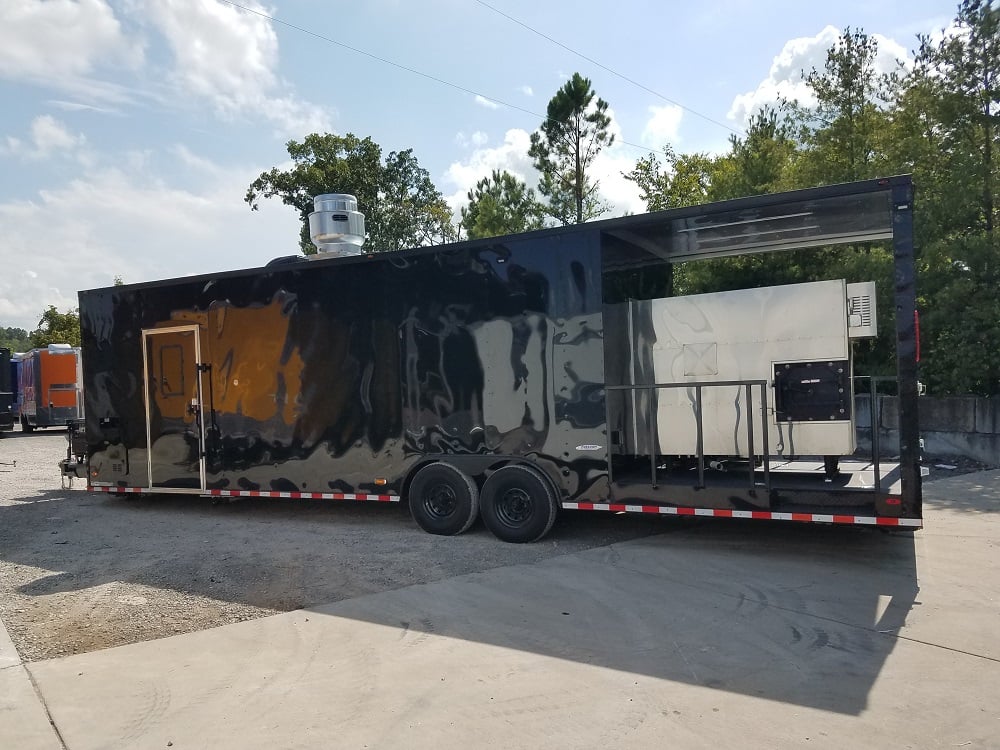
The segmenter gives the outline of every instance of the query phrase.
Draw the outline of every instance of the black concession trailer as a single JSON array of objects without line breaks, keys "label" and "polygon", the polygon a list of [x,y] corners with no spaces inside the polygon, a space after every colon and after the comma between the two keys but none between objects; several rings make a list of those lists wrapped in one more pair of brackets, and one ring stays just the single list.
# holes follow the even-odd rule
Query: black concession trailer
[{"label": "black concession trailer", "polygon": [[[108,492],[406,502],[423,530],[446,535],[462,532],[479,518],[503,541],[523,542],[541,539],[564,509],[857,524],[913,529],[921,526],[911,179],[903,176],[731,201],[395,253],[305,258],[260,268],[80,292],[86,426],[85,461],[65,461],[64,472],[86,472],[89,490]],[[877,426],[868,456],[859,452],[851,345],[856,336],[872,335],[871,290],[839,280],[673,298],[662,282],[670,265],[711,258],[871,241],[891,242],[895,267],[893,290],[898,391],[899,457],[891,462],[879,457]],[[350,196],[320,196],[313,235],[337,234],[323,222],[356,221]]]}]

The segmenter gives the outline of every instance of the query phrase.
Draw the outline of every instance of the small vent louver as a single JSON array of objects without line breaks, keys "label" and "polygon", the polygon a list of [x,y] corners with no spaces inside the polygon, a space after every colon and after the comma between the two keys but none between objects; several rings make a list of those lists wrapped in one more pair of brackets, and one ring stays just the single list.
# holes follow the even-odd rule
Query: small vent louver
[{"label": "small vent louver", "polygon": [[848,324],[849,337],[853,339],[875,337],[877,333],[876,302],[874,281],[846,284]]}]

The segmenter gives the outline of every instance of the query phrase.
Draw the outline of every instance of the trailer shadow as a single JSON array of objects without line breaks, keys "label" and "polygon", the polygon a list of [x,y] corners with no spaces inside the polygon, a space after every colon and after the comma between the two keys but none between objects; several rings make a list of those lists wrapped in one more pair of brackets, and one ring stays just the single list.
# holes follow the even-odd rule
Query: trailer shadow
[{"label": "trailer shadow", "polygon": [[[0,508],[0,560],[41,571],[14,588],[15,594],[35,601],[121,582],[283,611],[307,607],[314,612],[540,654],[668,680],[850,714],[859,714],[918,595],[913,536],[866,529],[748,521],[565,513],[549,538],[535,545],[503,545],[479,525],[460,537],[442,538],[422,533],[401,507],[371,504],[324,505],[302,501],[249,500],[217,506],[201,498],[176,495],[124,500],[75,491],[45,491]],[[140,633],[100,647],[175,634],[169,631]],[[103,600],[99,619],[107,620],[122,603]],[[55,616],[92,618],[95,612],[71,607]]]},{"label": "trailer shadow", "polygon": [[918,597],[913,535],[891,535],[851,528],[823,528],[708,520],[672,523],[672,532],[526,566],[515,566],[394,594],[391,598],[372,597],[316,608],[317,612],[540,654],[657,678],[854,715],[864,710],[870,689],[897,643],[896,637]]}]

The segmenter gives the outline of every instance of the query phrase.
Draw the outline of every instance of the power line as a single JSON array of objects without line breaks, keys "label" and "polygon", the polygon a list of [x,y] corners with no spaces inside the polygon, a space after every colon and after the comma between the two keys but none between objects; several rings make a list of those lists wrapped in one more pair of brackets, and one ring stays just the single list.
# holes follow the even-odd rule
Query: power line
[{"label": "power line", "polygon": [[597,61],[577,51],[540,31],[500,10],[484,0],[475,0],[481,5],[565,50],[627,82],[667,102],[708,122],[728,130],[737,135],[743,135],[743,132],[728,125],[705,115],[678,102],[628,77]]},{"label": "power line", "polygon": [[[487,101],[525,113],[544,121],[548,120],[548,116],[533,111],[487,95],[380,56],[292,23],[278,19],[263,12],[250,8],[232,0],[219,0],[219,1],[272,22],[311,36],[390,66],[400,69],[434,82],[483,99]],[[643,145],[620,140],[621,144],[652,153],[658,153],[658,151]]]}]

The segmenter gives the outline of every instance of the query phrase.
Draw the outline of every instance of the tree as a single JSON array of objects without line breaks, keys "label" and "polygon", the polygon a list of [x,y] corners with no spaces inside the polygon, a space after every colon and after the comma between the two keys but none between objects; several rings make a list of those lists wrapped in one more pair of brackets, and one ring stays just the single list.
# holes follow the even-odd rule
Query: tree
[{"label": "tree", "polygon": [[608,131],[612,120],[607,114],[608,102],[596,97],[589,80],[575,72],[570,80],[560,88],[548,104],[546,118],[540,129],[531,135],[531,145],[528,152],[536,169],[541,173],[539,192],[548,201],[547,212],[562,224],[582,223],[609,210],[597,193],[598,181],[592,180],[587,171],[603,147],[612,145],[615,136]]},{"label": "tree", "polygon": [[897,101],[893,136],[898,148],[895,158],[913,171],[921,206],[916,225],[917,246],[920,250],[919,298],[924,349],[922,376],[932,393],[1000,395],[1000,362],[994,354],[1000,343],[1000,319],[996,291],[1000,282],[1000,238],[997,231],[998,214],[997,193],[1000,182],[1000,28],[1000,7],[985,0],[962,0],[951,31],[937,41],[922,35],[914,66]]},{"label": "tree", "polygon": [[1000,176],[998,172],[1000,144],[1000,7],[988,0],[962,0],[954,23],[955,31],[935,44],[926,36],[920,37],[920,47],[911,84],[931,94],[924,100],[936,129],[941,150],[947,157],[945,180],[953,197],[959,187],[966,210],[959,214],[961,221],[954,229],[994,231],[1000,217],[996,197]]},{"label": "tree", "polygon": [[715,161],[706,154],[699,153],[678,155],[670,145],[663,148],[665,163],[661,164],[657,155],[653,153],[638,159],[634,168],[623,176],[637,185],[649,211],[655,211],[704,203],[709,199],[709,191],[712,183]]},{"label": "tree", "polygon": [[0,348],[8,348],[13,352],[24,351],[31,348],[30,335],[26,330],[20,328],[10,327],[0,328]]},{"label": "tree", "polygon": [[467,194],[468,206],[461,209],[462,224],[469,239],[492,237],[539,229],[543,226],[544,209],[535,197],[535,193],[523,181],[506,171],[494,170],[491,176],[480,180]]},{"label": "tree", "polygon": [[273,169],[263,173],[249,186],[245,198],[253,211],[257,209],[261,198],[279,197],[284,203],[297,209],[301,217],[300,248],[306,254],[316,253],[309,236],[308,216],[313,210],[313,197],[325,193],[348,193],[357,197],[359,209],[365,215],[367,235],[365,249],[369,252],[390,251],[431,244],[451,238],[451,211],[443,197],[433,184],[427,171],[421,168],[410,150],[390,153],[383,161],[381,148],[369,138],[361,139],[353,135],[310,134],[301,142],[292,140],[285,144],[294,166],[288,170]]},{"label": "tree", "polygon": [[784,102],[784,106],[803,146],[800,156],[794,163],[796,187],[852,181],[879,176],[883,140],[887,119],[886,108],[892,96],[893,76],[878,73],[875,64],[878,52],[877,40],[848,26],[828,52],[823,71],[813,68],[804,78],[816,99],[816,106],[809,107],[796,102]]},{"label": "tree", "polygon": [[749,117],[745,136],[730,135],[730,152],[716,164],[711,187],[711,200],[722,200],[770,193],[781,189],[785,174],[791,162],[796,147],[787,121],[780,117],[778,111],[768,105]]},{"label": "tree", "polygon": [[30,340],[31,346],[36,348],[46,346],[52,343],[64,343],[76,347],[80,346],[81,340],[80,325],[78,311],[74,309],[65,313],[60,313],[55,306],[50,305],[43,313],[39,321],[38,328],[30,334]]}]

